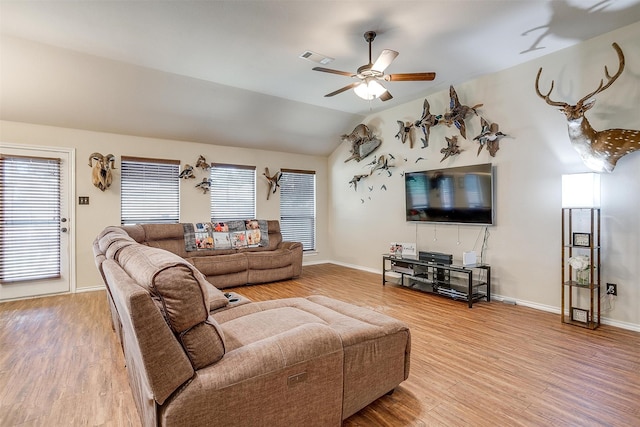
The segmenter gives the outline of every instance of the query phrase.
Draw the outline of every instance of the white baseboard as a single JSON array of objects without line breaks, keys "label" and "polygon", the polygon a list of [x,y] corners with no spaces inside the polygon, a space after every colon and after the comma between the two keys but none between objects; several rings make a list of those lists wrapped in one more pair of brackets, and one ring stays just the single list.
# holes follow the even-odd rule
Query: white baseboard
[{"label": "white baseboard", "polygon": [[377,274],[382,274],[382,271],[377,269],[369,268],[351,264],[339,262],[337,261],[327,261],[327,262],[338,265],[363,271],[364,271]]},{"label": "white baseboard", "polygon": [[104,290],[106,289],[104,285],[100,285],[91,287],[76,288],[75,293],[79,293],[97,291]]},{"label": "white baseboard", "polygon": [[[510,303],[514,300],[516,305],[520,305],[560,315],[561,312],[559,307],[550,306],[524,300],[519,300],[499,295],[492,295],[492,300]],[[633,331],[640,332],[640,325],[616,320],[601,316],[601,323],[607,325]]]},{"label": "white baseboard", "polygon": [[[492,301],[496,301],[519,305],[560,315],[560,308],[529,301],[516,299],[508,296],[493,294],[491,297]],[[601,319],[601,323],[607,325],[633,331],[640,332],[640,325],[627,322],[620,321],[602,316]],[[381,270],[335,261],[324,261],[317,263],[330,263],[359,270],[378,274],[382,274]],[[386,275],[391,277],[395,277],[393,272],[387,272]]]}]

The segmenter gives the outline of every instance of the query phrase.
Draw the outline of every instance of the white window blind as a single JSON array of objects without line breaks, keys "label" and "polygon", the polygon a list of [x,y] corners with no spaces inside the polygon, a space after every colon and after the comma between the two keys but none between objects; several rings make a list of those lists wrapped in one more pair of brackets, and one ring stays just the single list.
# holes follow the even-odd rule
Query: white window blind
[{"label": "white window blind", "polygon": [[179,162],[171,160],[136,158],[123,156],[121,162],[121,224],[125,225],[141,223],[179,223]]},{"label": "white window blind", "polygon": [[280,182],[280,223],[283,240],[288,241],[297,241],[302,243],[304,251],[311,250],[315,250],[316,216],[315,171],[304,171],[281,169],[282,175]]},{"label": "white window blind", "polygon": [[1,201],[0,212],[0,282],[5,283],[61,277],[60,276],[60,159],[54,159],[6,156],[0,157],[0,197]]},{"label": "white window blind", "polygon": [[211,198],[211,218],[212,222],[223,222],[233,220],[242,220],[255,218],[256,212],[255,208],[256,204],[255,188],[256,186],[256,174],[254,166],[249,166],[218,164],[213,164],[210,170],[210,176],[211,184],[210,188]]}]

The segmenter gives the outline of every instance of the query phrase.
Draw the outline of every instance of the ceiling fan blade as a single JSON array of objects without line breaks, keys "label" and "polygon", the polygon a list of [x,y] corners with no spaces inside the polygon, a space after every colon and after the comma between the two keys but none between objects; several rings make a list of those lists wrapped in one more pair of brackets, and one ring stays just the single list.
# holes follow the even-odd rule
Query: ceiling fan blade
[{"label": "ceiling fan blade", "polygon": [[341,88],[335,91],[325,95],[325,97],[331,97],[353,88],[359,85],[361,83],[359,82],[355,82],[351,84]]},{"label": "ceiling fan blade", "polygon": [[382,101],[387,101],[393,98],[389,91],[387,90],[381,95],[380,95],[379,99]]},{"label": "ceiling fan blade", "polygon": [[384,76],[384,80],[389,81],[430,81],[434,80],[436,76],[436,72],[429,72],[425,73],[412,73],[390,74]]},{"label": "ceiling fan blade", "polygon": [[356,76],[353,73],[342,71],[331,69],[320,67],[314,67],[313,70],[318,71],[335,74],[351,77],[352,77]]},{"label": "ceiling fan blade", "polygon": [[383,72],[391,63],[398,55],[399,53],[393,50],[385,49],[381,53],[373,65],[372,70]]}]

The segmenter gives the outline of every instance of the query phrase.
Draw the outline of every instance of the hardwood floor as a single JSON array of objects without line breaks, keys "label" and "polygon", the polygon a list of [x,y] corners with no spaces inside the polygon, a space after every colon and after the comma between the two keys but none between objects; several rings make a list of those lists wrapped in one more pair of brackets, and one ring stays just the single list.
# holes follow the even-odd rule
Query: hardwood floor
[{"label": "hardwood floor", "polygon": [[[391,285],[381,286],[381,276],[330,264],[305,267],[301,279],[271,284],[242,287],[234,290],[254,300],[322,294],[376,310],[407,322],[412,334],[411,374],[391,395],[383,397],[345,421],[345,426],[640,426],[640,334],[604,325],[594,331],[561,324],[559,316],[524,307],[492,302],[480,302],[471,309],[464,303]],[[0,426],[36,426],[81,425],[138,426],[140,422],[128,384],[121,350],[111,329],[105,293],[103,291],[0,303]]]}]

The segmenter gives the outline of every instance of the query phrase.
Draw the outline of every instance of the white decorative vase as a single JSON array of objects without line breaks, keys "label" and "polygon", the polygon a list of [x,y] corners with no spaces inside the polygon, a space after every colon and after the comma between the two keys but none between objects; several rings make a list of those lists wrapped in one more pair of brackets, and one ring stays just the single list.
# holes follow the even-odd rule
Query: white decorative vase
[{"label": "white decorative vase", "polygon": [[590,281],[590,270],[588,269],[583,269],[585,270],[580,270],[576,271],[576,275],[577,283],[581,285],[589,285]]}]

